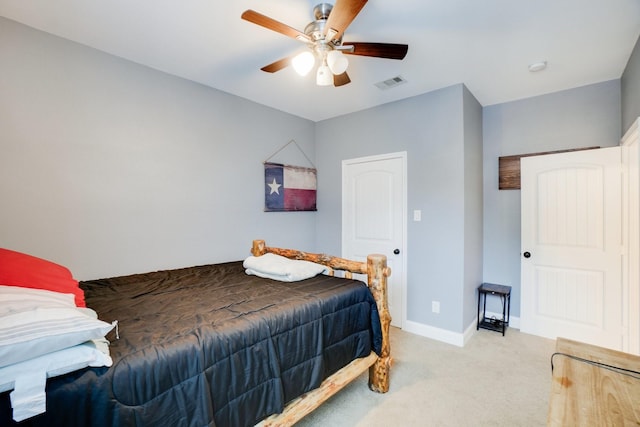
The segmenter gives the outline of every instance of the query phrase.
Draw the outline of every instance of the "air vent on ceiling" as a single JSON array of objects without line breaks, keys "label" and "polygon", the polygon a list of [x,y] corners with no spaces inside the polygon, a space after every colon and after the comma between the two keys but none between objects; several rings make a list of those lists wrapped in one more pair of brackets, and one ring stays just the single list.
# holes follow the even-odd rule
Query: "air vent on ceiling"
[{"label": "air vent on ceiling", "polygon": [[379,89],[385,90],[399,85],[408,82],[404,78],[400,76],[396,76],[396,77],[391,78],[375,84]]}]

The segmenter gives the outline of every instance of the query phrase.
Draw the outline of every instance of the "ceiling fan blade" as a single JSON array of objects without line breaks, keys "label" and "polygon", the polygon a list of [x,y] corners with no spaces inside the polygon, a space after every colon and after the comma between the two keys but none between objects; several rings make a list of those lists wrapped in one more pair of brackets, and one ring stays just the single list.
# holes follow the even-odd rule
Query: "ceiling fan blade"
[{"label": "ceiling fan blade", "polygon": [[351,82],[351,81],[346,71],[343,73],[338,75],[334,75],[334,86],[337,87],[345,85]]},{"label": "ceiling fan blade", "polygon": [[334,39],[339,40],[348,26],[349,26],[367,2],[367,0],[336,0],[327,20],[324,30],[325,39],[327,43]]},{"label": "ceiling fan blade", "polygon": [[[401,60],[406,56],[408,49],[408,45],[404,44],[376,43],[362,42],[343,42],[341,50],[344,54],[356,55]],[[349,49],[346,49],[353,45],[353,50]]]},{"label": "ceiling fan blade", "polygon": [[287,67],[290,63],[291,59],[290,57],[286,57],[276,61],[261,68],[261,70],[266,72],[273,73],[274,73],[281,70],[282,69]]},{"label": "ceiling fan blade", "polygon": [[313,42],[306,34],[287,25],[257,12],[253,10],[247,10],[241,14],[241,18],[250,22],[292,38],[307,42]]}]

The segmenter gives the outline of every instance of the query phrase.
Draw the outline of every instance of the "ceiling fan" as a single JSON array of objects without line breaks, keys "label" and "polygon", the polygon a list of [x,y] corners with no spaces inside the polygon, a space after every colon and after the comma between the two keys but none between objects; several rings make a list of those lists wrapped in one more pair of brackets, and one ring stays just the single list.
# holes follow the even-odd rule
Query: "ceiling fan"
[{"label": "ceiling fan", "polygon": [[316,75],[316,83],[321,86],[341,86],[347,84],[351,81],[347,73],[348,60],[343,54],[374,57],[401,60],[405,57],[408,50],[408,45],[404,44],[360,42],[343,42],[342,38],[345,31],[364,6],[368,0],[336,0],[334,5],[323,3],[316,5],[313,10],[315,20],[308,24],[303,32],[289,26],[253,10],[246,10],[240,17],[245,20],[303,42],[307,44],[308,49],[301,53],[283,58],[261,68],[265,72],[274,73],[291,64],[299,75],[306,75],[314,66],[317,59],[320,63]]}]

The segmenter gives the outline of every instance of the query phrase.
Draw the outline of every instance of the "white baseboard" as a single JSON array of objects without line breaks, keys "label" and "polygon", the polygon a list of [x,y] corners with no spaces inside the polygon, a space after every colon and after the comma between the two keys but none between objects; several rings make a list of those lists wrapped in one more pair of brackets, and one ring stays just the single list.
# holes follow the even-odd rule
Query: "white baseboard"
[{"label": "white baseboard", "polygon": [[405,323],[403,330],[412,333],[432,339],[461,347],[464,347],[464,339],[463,334],[454,332],[408,320]]},{"label": "white baseboard", "polygon": [[[408,320],[406,320],[404,324],[403,330],[421,336],[457,346],[462,348],[467,343],[476,332],[477,322],[473,321],[470,325],[469,324],[463,333],[458,333]],[[509,323],[509,328],[520,329],[520,317],[510,316]],[[502,318],[502,313],[497,313],[487,312],[486,316],[491,317]]]}]

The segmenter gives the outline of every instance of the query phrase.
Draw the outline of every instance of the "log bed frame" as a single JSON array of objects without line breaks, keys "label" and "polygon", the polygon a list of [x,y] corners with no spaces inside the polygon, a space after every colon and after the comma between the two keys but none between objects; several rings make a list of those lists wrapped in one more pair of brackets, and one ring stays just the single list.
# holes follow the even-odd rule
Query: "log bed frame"
[{"label": "log bed frame", "polygon": [[386,256],[378,254],[368,255],[367,262],[359,262],[321,254],[307,253],[291,249],[267,247],[264,240],[254,240],[251,252],[253,256],[260,256],[267,253],[271,253],[292,259],[309,261],[321,264],[330,268],[330,275],[334,275],[336,270],[343,271],[345,278],[352,278],[353,274],[366,274],[368,286],[376,302],[381,322],[382,336],[382,347],[380,357],[373,352],[367,356],[355,360],[323,381],[319,387],[293,400],[286,406],[281,414],[274,414],[256,425],[262,427],[281,426],[291,426],[315,409],[321,404],[363,373],[369,369],[369,389],[379,393],[386,393],[389,389],[389,372],[391,364],[389,336],[389,329],[391,318],[388,308],[387,285],[387,278],[391,273]]}]

